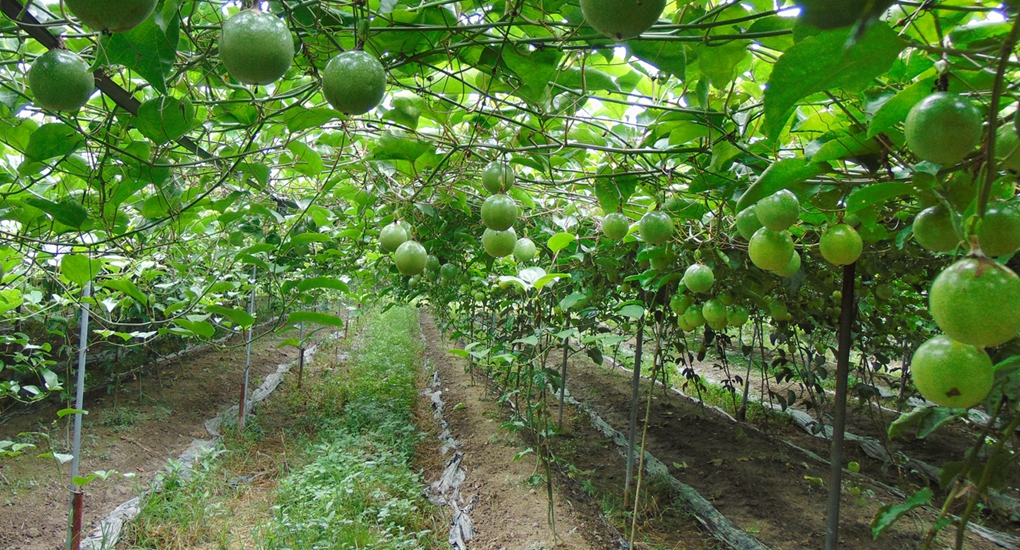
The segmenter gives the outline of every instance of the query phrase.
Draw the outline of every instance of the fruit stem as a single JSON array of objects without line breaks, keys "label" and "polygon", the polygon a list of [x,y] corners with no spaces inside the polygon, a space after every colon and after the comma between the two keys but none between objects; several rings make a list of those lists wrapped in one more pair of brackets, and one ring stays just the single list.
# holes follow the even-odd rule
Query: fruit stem
[{"label": "fruit stem", "polygon": [[995,147],[999,106],[1001,96],[1004,84],[1004,74],[1009,64],[1009,60],[1020,33],[1020,18],[1015,17],[1010,33],[1000,48],[1000,56],[990,102],[987,134],[983,150],[985,161],[985,180],[979,189],[977,205],[977,217],[983,218],[987,210],[991,188],[996,178],[997,172],[996,168]]}]

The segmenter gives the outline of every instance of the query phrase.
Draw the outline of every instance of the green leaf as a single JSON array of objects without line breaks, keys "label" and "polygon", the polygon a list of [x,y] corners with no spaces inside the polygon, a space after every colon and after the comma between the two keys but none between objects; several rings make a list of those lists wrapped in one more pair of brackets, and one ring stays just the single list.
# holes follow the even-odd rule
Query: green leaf
[{"label": "green leaf", "polygon": [[559,273],[551,273],[542,276],[533,283],[533,286],[537,289],[541,290],[545,286],[562,278],[569,277],[569,274]]},{"label": "green leaf", "polygon": [[795,104],[809,95],[834,88],[841,88],[853,92],[860,91],[880,75],[888,71],[906,44],[886,23],[880,22],[872,26],[862,38],[847,49],[848,32],[844,29],[827,31],[804,39],[787,50],[775,64],[764,94],[764,130],[767,137],[774,140],[779,136]]},{"label": "green leaf", "polygon": [[841,133],[836,137],[830,140],[820,147],[810,159],[814,163],[831,161],[877,152],[881,147],[876,140],[870,139],[863,133],[852,135],[845,133]]},{"label": "green leaf", "polygon": [[824,163],[813,163],[801,158],[791,158],[777,161],[768,167],[761,175],[738,199],[736,209],[738,213],[744,209],[755,204],[759,200],[780,190],[789,188],[808,179],[824,173],[830,167]]},{"label": "green leaf", "polygon": [[80,229],[89,218],[88,213],[82,205],[75,201],[69,198],[57,202],[35,197],[31,197],[24,200],[25,203],[38,209],[51,216],[55,221],[73,228]]},{"label": "green leaf", "polygon": [[159,92],[165,96],[168,92],[165,81],[168,73],[173,70],[173,64],[176,59],[176,47],[179,37],[179,16],[175,11],[168,22],[160,17],[160,23],[164,23],[162,28],[157,23],[157,17],[150,17],[130,31],[106,35],[100,39],[101,46],[98,50],[101,56],[96,62],[101,65],[122,65],[136,72]]},{"label": "green leaf", "polygon": [[338,316],[316,312],[302,311],[293,312],[288,316],[287,323],[289,324],[303,322],[307,322],[330,326],[344,327],[344,322]]},{"label": "green leaf", "polygon": [[547,245],[552,252],[556,253],[563,249],[574,241],[576,237],[572,233],[561,232],[552,236],[548,241]]},{"label": "green leaf", "polygon": [[101,282],[102,286],[114,290],[119,291],[133,298],[143,305],[148,305],[148,297],[144,294],[138,288],[133,282],[126,278],[117,279],[108,280]]},{"label": "green leaf", "polygon": [[84,286],[89,281],[93,279],[99,274],[101,267],[101,262],[98,260],[90,260],[87,256],[74,254],[69,254],[62,257],[60,266],[61,272],[69,281],[80,286]]},{"label": "green leaf", "polygon": [[318,108],[314,109],[296,108],[286,120],[287,129],[292,132],[299,132],[306,129],[320,127],[324,124],[336,118],[344,116],[337,111],[327,108]]},{"label": "green leaf", "polygon": [[608,178],[598,178],[595,183],[595,193],[600,205],[604,212],[614,212],[618,210],[620,203],[625,204],[636,189],[638,184],[638,178],[631,176],[620,176]]},{"label": "green leaf", "polygon": [[892,198],[904,195],[909,195],[914,193],[914,188],[908,184],[895,182],[883,182],[869,185],[859,188],[850,194],[846,202],[847,203],[846,210],[848,214],[857,212],[863,209],[876,204],[884,203]]},{"label": "green leaf", "polygon": [[520,79],[533,97],[542,96],[547,85],[556,73],[559,62],[563,53],[557,48],[543,48],[531,51],[526,47],[518,47],[509,45],[503,49],[503,60],[506,64]]},{"label": "green leaf", "polygon": [[564,310],[568,310],[570,309],[579,303],[583,303],[588,298],[584,293],[572,293],[564,298],[559,302],[559,306]]},{"label": "green leaf", "polygon": [[686,81],[686,68],[689,58],[697,58],[692,50],[682,42],[674,41],[633,40],[625,43],[630,53],[647,63],[656,67],[661,71],[672,75]]},{"label": "green leaf", "polygon": [[645,311],[644,307],[640,305],[636,304],[630,304],[620,308],[619,313],[624,316],[635,320],[639,319],[644,315]]},{"label": "green leaf", "polygon": [[342,281],[328,277],[314,277],[316,278],[305,279],[299,282],[296,288],[300,291],[304,292],[313,289],[324,288],[337,290],[345,293],[349,291],[348,285]]},{"label": "green leaf", "polygon": [[320,155],[313,149],[304,143],[299,141],[293,141],[287,145],[287,149],[293,154],[295,164],[294,168],[300,173],[309,177],[315,177],[319,175],[323,168],[323,162]]},{"label": "green leaf", "polygon": [[15,288],[7,288],[0,291],[0,314],[2,314],[15,309],[24,302],[21,291]]},{"label": "green leaf", "polygon": [[215,329],[213,325],[206,321],[195,321],[183,318],[180,318],[173,321],[178,325],[188,331],[196,335],[203,337],[207,339],[212,338],[215,334]]},{"label": "green leaf", "polygon": [[385,134],[380,136],[376,145],[372,150],[372,158],[380,160],[407,160],[413,162],[426,153],[435,149],[433,146],[426,142],[414,139],[404,138],[391,134]]},{"label": "green leaf", "polygon": [[750,42],[743,40],[735,40],[718,46],[703,45],[698,47],[699,59],[699,67],[702,73],[709,78],[712,84],[718,89],[725,89],[733,79],[734,68],[749,54],[747,47]]},{"label": "green leaf", "polygon": [[215,305],[207,305],[205,309],[207,312],[225,317],[230,320],[236,325],[242,328],[247,328],[252,326],[255,321],[254,317],[245,310],[238,308],[231,308]]},{"label": "green leaf", "polygon": [[77,130],[63,123],[49,123],[40,127],[32,133],[25,153],[26,157],[35,161],[44,161],[51,158],[67,156],[84,144],[84,139]]},{"label": "green leaf", "polygon": [[620,87],[611,75],[593,68],[585,67],[582,80],[582,73],[580,68],[576,67],[570,67],[559,72],[556,77],[556,83],[570,89],[588,92],[596,90],[620,91]]},{"label": "green leaf", "polygon": [[66,408],[58,411],[57,413],[58,419],[69,415],[76,414],[86,415],[90,413],[87,410],[70,408]]},{"label": "green leaf", "polygon": [[896,505],[888,504],[881,507],[872,520],[871,524],[873,536],[875,539],[906,514],[915,509],[928,505],[933,497],[933,493],[931,489],[927,487],[916,492],[911,496],[902,504]]},{"label": "green leaf", "polygon": [[867,137],[871,138],[883,132],[904,120],[912,107],[932,93],[932,81],[925,79],[913,84],[902,90],[884,103],[873,116],[868,128]]}]

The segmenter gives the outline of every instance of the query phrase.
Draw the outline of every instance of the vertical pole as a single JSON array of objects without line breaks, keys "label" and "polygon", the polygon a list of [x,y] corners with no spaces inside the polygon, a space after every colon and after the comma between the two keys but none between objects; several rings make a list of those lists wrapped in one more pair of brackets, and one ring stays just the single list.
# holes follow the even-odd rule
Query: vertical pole
[{"label": "vertical pole", "polygon": [[836,550],[838,541],[844,433],[846,414],[846,399],[848,388],[849,354],[851,345],[851,332],[854,315],[855,263],[844,266],[843,273],[841,307],[838,338],[835,406],[831,447],[831,470],[828,497],[826,527],[826,550]]},{"label": "vertical pole", "polygon": [[297,387],[301,389],[303,375],[304,353],[305,353],[303,337],[304,339],[304,322],[302,321],[299,325],[299,339],[298,378]]},{"label": "vertical pole", "polygon": [[70,493],[71,491],[71,530],[66,547],[70,550],[78,550],[80,546],[83,506],[83,494],[80,487],[73,480],[79,476],[82,421],[83,398],[85,379],[85,371],[87,352],[87,341],[90,306],[86,301],[91,295],[91,280],[85,284],[82,295],[81,315],[79,339],[78,367],[76,381],[75,409],[79,411],[74,414],[72,452]]},{"label": "vertical pole", "polygon": [[639,398],[641,367],[643,346],[644,314],[638,321],[637,335],[632,384],[632,393],[627,454],[626,461],[625,490],[625,495],[629,494],[634,468],[638,410],[637,406]]},{"label": "vertical pole", "polygon": [[[254,325],[248,328],[246,347],[246,361],[240,402],[239,407],[238,432],[244,429],[247,411],[247,406],[248,386],[250,373],[251,357],[251,347]],[[257,268],[253,266],[252,273],[252,284],[249,307],[249,314],[254,316],[255,296],[255,284],[257,273]]]}]

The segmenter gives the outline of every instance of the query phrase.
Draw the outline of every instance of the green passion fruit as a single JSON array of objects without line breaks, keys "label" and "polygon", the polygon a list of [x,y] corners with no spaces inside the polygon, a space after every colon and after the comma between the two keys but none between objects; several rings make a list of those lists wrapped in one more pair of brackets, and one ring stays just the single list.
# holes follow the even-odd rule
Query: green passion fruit
[{"label": "green passion fruit", "polygon": [[739,327],[747,323],[749,319],[749,312],[745,307],[738,305],[733,305],[728,308],[727,315],[727,322],[730,326]]},{"label": "green passion fruit", "polygon": [[745,240],[749,240],[757,230],[763,226],[757,215],[756,209],[753,205],[739,212],[736,217],[736,227],[738,232]]},{"label": "green passion fruit", "polygon": [[1000,256],[1014,253],[1020,246],[1020,212],[1015,207],[1005,204],[999,204],[989,208],[982,219],[977,231],[980,245],[984,253],[990,256]]},{"label": "green passion fruit", "polygon": [[996,158],[999,162],[999,169],[1016,173],[1020,171],[1020,138],[1012,125],[1004,125],[998,129],[995,147]]},{"label": "green passion fruit", "polygon": [[350,50],[338,54],[331,58],[322,74],[322,93],[333,108],[347,115],[360,115],[369,112],[381,103],[386,91],[386,72],[381,63],[373,55],[361,50]]},{"label": "green passion fruit", "polygon": [[518,207],[514,199],[504,194],[497,194],[489,197],[484,201],[481,210],[481,218],[484,225],[489,229],[496,231],[503,231],[512,226],[518,218]]},{"label": "green passion fruit", "polygon": [[394,222],[384,227],[380,233],[380,244],[385,251],[390,252],[394,252],[403,243],[409,239],[409,236],[402,225],[397,222]]},{"label": "green passion fruit", "polygon": [[694,328],[704,325],[707,321],[703,315],[702,306],[694,304],[689,306],[684,315],[684,319],[688,324]]},{"label": "green passion fruit", "polygon": [[394,254],[394,262],[399,272],[404,275],[416,275],[420,273],[425,269],[427,261],[427,253],[424,247],[416,241],[408,240],[399,245]]},{"label": "green passion fruit", "polygon": [[790,261],[785,267],[774,271],[774,272],[781,277],[791,277],[800,271],[802,260],[798,252],[794,251],[794,252]]},{"label": "green passion fruit", "polygon": [[792,317],[785,302],[778,300],[773,300],[769,303],[770,315],[775,321],[790,321]]},{"label": "green passion fruit", "polygon": [[580,6],[586,21],[599,32],[616,41],[622,41],[639,35],[656,23],[664,10],[666,4],[665,0],[580,0]]},{"label": "green passion fruit", "polygon": [[515,182],[515,174],[513,169],[508,163],[496,161],[492,161],[482,171],[481,179],[483,187],[489,192],[494,194],[507,192],[512,188]]},{"label": "green passion fruit", "polygon": [[785,268],[791,262],[794,252],[794,243],[789,233],[785,231],[775,231],[763,226],[752,237],[749,242],[748,253],[752,263],[761,269],[769,271],[773,271]]},{"label": "green passion fruit", "polygon": [[441,266],[440,271],[440,276],[444,279],[448,281],[454,281],[459,274],[459,270],[454,264],[450,263],[446,263]]},{"label": "green passion fruit", "polygon": [[643,241],[651,245],[657,246],[665,243],[672,237],[674,229],[672,218],[664,212],[660,211],[651,211],[643,215],[638,224],[639,233]]},{"label": "green passion fruit", "polygon": [[954,214],[944,206],[937,205],[923,210],[915,217],[912,230],[915,238],[919,245],[932,252],[946,252],[954,249],[960,244],[960,239],[954,227]]},{"label": "green passion fruit", "polygon": [[857,231],[848,225],[844,224],[838,224],[827,229],[820,238],[820,250],[823,257],[829,262],[837,266],[848,265],[855,262],[861,255],[863,248],[863,242]]},{"label": "green passion fruit", "polygon": [[602,232],[608,239],[615,240],[621,240],[628,234],[630,226],[630,219],[625,215],[619,212],[608,213],[603,219],[602,224]]},{"label": "green passion fruit", "polygon": [[483,248],[489,255],[498,258],[510,255],[513,251],[517,241],[517,236],[512,226],[506,230],[502,231],[487,229],[483,232],[482,240]]},{"label": "green passion fruit", "polygon": [[517,240],[513,252],[515,259],[520,262],[527,262],[532,260],[537,254],[537,248],[534,242],[530,239],[525,237]]},{"label": "green passion fruit", "polygon": [[727,308],[719,299],[711,299],[704,302],[702,306],[702,313],[707,323],[711,326],[715,324],[725,323],[727,318]]},{"label": "green passion fruit", "polygon": [[984,257],[969,257],[958,261],[937,276],[929,292],[930,312],[937,325],[952,339],[982,348],[998,346],[1013,339],[1020,330],[1020,278],[1010,269]]},{"label": "green passion fruit", "polygon": [[157,4],[157,0],[63,0],[64,6],[80,20],[95,31],[113,33],[129,31],[145,21],[154,10]]},{"label": "green passion fruit", "polygon": [[678,315],[683,315],[693,302],[689,296],[682,294],[675,294],[671,299],[669,304],[672,311]]},{"label": "green passion fruit", "polygon": [[800,209],[800,202],[792,192],[784,189],[762,199],[755,205],[755,212],[761,224],[765,227],[774,231],[783,231],[787,229],[797,221]]},{"label": "green passion fruit", "polygon": [[994,371],[992,362],[987,353],[975,346],[958,342],[941,334],[923,343],[914,354],[911,365],[911,373],[915,386],[925,398],[941,406],[960,408],[969,408],[981,402],[988,394],[994,382]]},{"label": "green passion fruit", "polygon": [[27,84],[32,93],[34,103],[42,108],[53,111],[76,112],[88,101],[95,89],[95,80],[86,63],[75,52],[59,49],[51,49],[36,58],[27,73]]},{"label": "green passion fruit", "polygon": [[696,263],[687,268],[682,279],[683,284],[692,292],[697,293],[705,293],[714,285],[714,273],[712,269],[704,264]]},{"label": "green passion fruit", "polygon": [[426,259],[426,269],[431,272],[435,272],[440,270],[441,266],[439,259],[434,255],[429,254]]},{"label": "green passion fruit", "polygon": [[906,118],[905,127],[906,145],[919,159],[942,165],[952,164],[960,161],[978,145],[982,134],[982,114],[973,102],[955,94],[940,92],[930,95],[912,107]]},{"label": "green passion fruit", "polygon": [[266,85],[274,82],[284,75],[291,65],[295,52],[293,38],[287,25],[277,16],[256,10],[244,10],[235,14],[223,24],[219,45],[220,60],[232,77],[242,83],[252,85]]}]

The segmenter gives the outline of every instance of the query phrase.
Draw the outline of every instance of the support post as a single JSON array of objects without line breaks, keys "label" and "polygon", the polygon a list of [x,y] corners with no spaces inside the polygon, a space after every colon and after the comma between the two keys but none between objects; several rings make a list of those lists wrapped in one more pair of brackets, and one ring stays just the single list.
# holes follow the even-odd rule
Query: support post
[{"label": "support post", "polygon": [[844,266],[843,273],[841,307],[838,338],[835,406],[831,446],[831,470],[828,497],[826,527],[826,550],[836,550],[838,541],[844,434],[846,415],[846,400],[848,389],[849,356],[851,344],[851,333],[854,316],[855,263]]},{"label": "support post", "polygon": [[304,339],[304,322],[302,321],[299,325],[299,341],[298,376],[297,387],[300,389],[302,385],[303,374],[304,356],[305,351],[303,337]]},{"label": "support post", "polygon": [[[246,360],[239,407],[238,424],[238,432],[244,429],[247,412],[247,400],[251,361],[251,347],[253,336],[254,325],[248,329],[246,348]],[[254,315],[256,279],[257,273],[257,268],[253,266],[252,273],[252,286],[250,295],[249,310],[249,315]]]},{"label": "support post", "polygon": [[75,391],[75,408],[78,412],[74,413],[73,430],[70,492],[71,496],[70,504],[71,512],[70,531],[66,546],[67,550],[80,550],[83,507],[83,494],[80,487],[73,480],[79,476],[83,401],[87,352],[89,318],[90,306],[86,301],[91,295],[91,280],[85,284],[82,294],[81,316],[79,338],[78,366]]},{"label": "support post", "polygon": [[625,505],[628,501],[626,495],[629,495],[631,485],[634,475],[637,423],[638,411],[637,407],[639,399],[641,368],[645,317],[643,314],[637,324],[637,335],[632,383],[632,393],[626,462],[625,485]]}]

